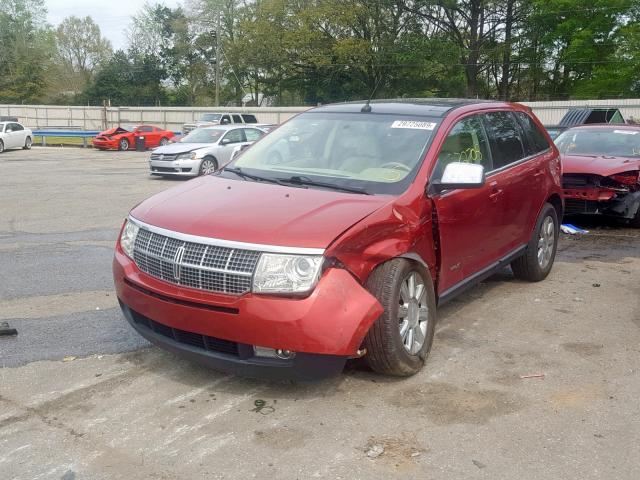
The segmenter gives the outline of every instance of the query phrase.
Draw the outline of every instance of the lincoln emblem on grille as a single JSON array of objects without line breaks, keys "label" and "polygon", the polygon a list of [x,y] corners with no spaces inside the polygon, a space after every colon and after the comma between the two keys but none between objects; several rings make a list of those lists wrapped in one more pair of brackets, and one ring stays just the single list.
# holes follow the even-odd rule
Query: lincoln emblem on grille
[{"label": "lincoln emblem on grille", "polygon": [[185,246],[183,245],[176,250],[174,257],[173,274],[176,281],[180,281],[181,268],[181,264],[185,251]]}]

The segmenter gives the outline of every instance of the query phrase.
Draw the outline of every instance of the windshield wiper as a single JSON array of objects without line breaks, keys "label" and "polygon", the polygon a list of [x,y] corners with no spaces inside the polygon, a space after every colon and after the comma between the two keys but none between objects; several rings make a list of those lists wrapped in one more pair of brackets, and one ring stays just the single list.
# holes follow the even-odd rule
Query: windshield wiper
[{"label": "windshield wiper", "polygon": [[257,181],[264,181],[281,185],[286,185],[278,179],[260,176],[244,172],[241,168],[237,167],[228,167],[230,168],[225,168],[220,171],[223,172],[228,172],[233,173],[243,178],[252,180]]},{"label": "windshield wiper", "polygon": [[352,193],[370,195],[372,194],[361,188],[342,186],[331,183],[316,181],[306,176],[295,175],[287,178],[279,178],[278,180],[285,183],[302,186],[313,186],[330,189]]}]

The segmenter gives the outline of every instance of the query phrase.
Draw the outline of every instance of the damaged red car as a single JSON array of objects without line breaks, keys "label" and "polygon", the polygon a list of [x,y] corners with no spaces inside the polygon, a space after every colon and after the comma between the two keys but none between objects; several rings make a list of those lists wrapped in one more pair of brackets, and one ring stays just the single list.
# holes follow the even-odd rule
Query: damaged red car
[{"label": "damaged red car", "polygon": [[566,207],[565,214],[597,214],[623,220],[633,227],[640,228],[640,127],[633,125],[592,125],[569,129],[556,139],[556,144],[561,154],[563,169],[563,185]]},{"label": "damaged red car", "polygon": [[153,148],[168,144],[174,136],[174,132],[150,125],[143,125],[133,126],[125,125],[123,126],[117,126],[99,133],[92,141],[92,145],[99,150],[118,150],[125,151],[135,147],[136,138],[144,138],[145,148]]},{"label": "damaged red car", "polygon": [[557,149],[529,108],[511,103],[430,99],[359,102],[324,106],[301,113],[254,144],[224,168],[158,194],[137,205],[125,221],[115,251],[113,270],[117,296],[126,319],[141,335],[161,347],[217,369],[249,376],[297,379],[318,378],[339,373],[348,359],[361,358],[376,372],[398,376],[414,375],[423,367],[431,349],[438,307],[509,264],[518,279],[542,281],[552,269],[563,211],[560,158]]}]

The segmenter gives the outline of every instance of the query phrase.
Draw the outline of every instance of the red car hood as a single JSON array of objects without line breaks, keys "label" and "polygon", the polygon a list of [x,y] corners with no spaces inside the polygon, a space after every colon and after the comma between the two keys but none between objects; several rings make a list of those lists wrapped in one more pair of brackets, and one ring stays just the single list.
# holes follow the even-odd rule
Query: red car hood
[{"label": "red car hood", "polygon": [[354,224],[394,199],[389,196],[371,196],[323,190],[288,187],[270,184],[232,180],[211,176],[204,176],[158,194],[144,201],[130,212],[133,217],[143,222],[177,232],[221,239],[272,245],[311,248],[325,248],[339,235]]},{"label": "red car hood", "polygon": [[563,173],[568,174],[594,174],[602,176],[608,176],[623,172],[636,170],[640,169],[640,158],[618,157],[603,157],[563,155],[562,160]]},{"label": "red car hood", "polygon": [[123,128],[118,126],[119,127],[114,127],[112,128],[99,133],[98,135],[101,136],[117,135],[125,133],[132,133],[127,130]]}]

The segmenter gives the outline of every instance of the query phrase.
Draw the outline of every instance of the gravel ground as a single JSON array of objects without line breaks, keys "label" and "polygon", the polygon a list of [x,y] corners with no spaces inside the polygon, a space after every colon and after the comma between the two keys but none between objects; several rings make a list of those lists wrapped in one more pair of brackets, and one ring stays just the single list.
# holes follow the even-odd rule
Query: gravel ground
[{"label": "gravel ground", "polygon": [[422,373],[405,380],[384,378],[354,367],[335,379],[309,384],[272,383],[235,377],[208,370],[149,346],[122,320],[112,289],[110,266],[112,245],[128,209],[146,197],[180,182],[148,177],[147,154],[131,152],[102,152],[80,149],[35,148],[31,151],[11,151],[0,155],[0,321],[8,321],[20,331],[16,338],[0,338],[0,479],[129,479],[264,478],[289,479],[323,478],[368,479],[640,479],[640,232],[600,222],[588,224],[589,235],[562,238],[556,264],[548,280],[534,285],[516,281],[507,269],[442,308],[430,361]]}]

